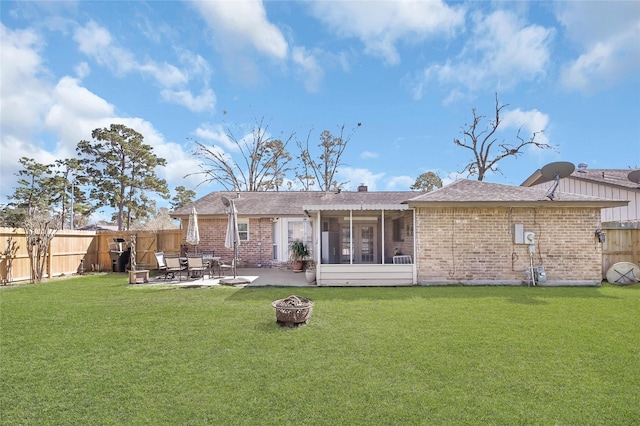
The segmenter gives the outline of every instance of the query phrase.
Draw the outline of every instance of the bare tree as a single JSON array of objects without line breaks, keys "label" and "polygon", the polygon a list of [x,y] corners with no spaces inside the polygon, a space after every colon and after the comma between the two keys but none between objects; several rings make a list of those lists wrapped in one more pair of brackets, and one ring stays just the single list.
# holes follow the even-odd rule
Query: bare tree
[{"label": "bare tree", "polygon": [[534,132],[529,139],[524,139],[521,135],[522,126],[518,130],[516,136],[517,142],[508,143],[503,140],[499,142],[496,133],[501,123],[501,112],[508,104],[500,105],[496,92],[495,117],[484,130],[480,128],[480,123],[488,117],[478,114],[475,108],[472,109],[473,119],[472,124],[466,124],[462,129],[463,139],[453,139],[454,144],[473,151],[473,160],[466,165],[461,173],[468,172],[468,176],[477,175],[479,182],[483,180],[488,171],[499,172],[498,162],[507,157],[518,157],[526,146],[532,145],[542,149],[553,149],[552,145],[535,140],[544,130]]},{"label": "bare tree", "polygon": [[[296,177],[306,191],[316,188],[323,192],[339,190],[346,182],[338,183],[335,178],[339,167],[343,164],[341,160],[344,152],[356,129],[352,129],[350,133],[344,137],[345,126],[344,124],[339,127],[339,136],[334,136],[326,129],[320,134],[319,153],[315,155],[311,152],[309,141],[312,131],[309,132],[305,141],[298,141],[296,142],[300,151],[298,158],[300,162],[300,166],[296,171]],[[362,125],[358,122],[357,127]]]},{"label": "bare tree", "polygon": [[220,184],[228,191],[266,191],[273,190],[278,191],[282,185],[290,168],[291,155],[286,149],[288,144],[293,138],[296,133],[291,133],[287,138],[274,138],[269,135],[268,127],[263,118],[252,126],[251,134],[239,140],[229,128],[227,128],[227,135],[238,148],[240,158],[236,161],[232,156],[220,147],[216,146],[210,146],[195,140],[196,146],[195,155],[199,156],[203,162],[201,166],[202,171],[186,175],[185,177],[195,174],[202,174],[206,176],[203,182],[215,182]]},{"label": "bare tree", "polygon": [[24,228],[27,246],[27,250],[31,267],[30,283],[41,282],[44,274],[44,268],[46,264],[51,242],[57,231],[56,221],[48,212],[36,209],[32,209],[24,223]]},{"label": "bare tree", "polygon": [[9,236],[6,240],[6,245],[4,249],[0,254],[1,259],[4,264],[4,276],[0,275],[0,284],[5,285],[13,280],[12,272],[13,266],[13,262],[17,256],[17,252],[19,248],[17,241],[13,240],[13,236]]}]

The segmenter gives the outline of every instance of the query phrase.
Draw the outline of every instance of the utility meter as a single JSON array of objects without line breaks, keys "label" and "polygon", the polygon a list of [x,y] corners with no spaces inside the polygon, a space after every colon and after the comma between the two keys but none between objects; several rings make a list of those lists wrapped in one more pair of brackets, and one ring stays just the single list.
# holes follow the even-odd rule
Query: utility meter
[{"label": "utility meter", "polygon": [[533,232],[524,232],[524,240],[525,244],[529,244],[531,245],[535,243],[535,233]]}]

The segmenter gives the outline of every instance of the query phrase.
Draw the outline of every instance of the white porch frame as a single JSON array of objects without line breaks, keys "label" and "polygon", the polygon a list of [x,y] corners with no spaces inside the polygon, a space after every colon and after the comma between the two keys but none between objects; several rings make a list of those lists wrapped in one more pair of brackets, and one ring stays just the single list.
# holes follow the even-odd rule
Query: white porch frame
[{"label": "white porch frame", "polygon": [[[417,279],[415,230],[412,235],[413,251],[412,256],[413,264],[395,264],[385,263],[385,211],[402,211],[411,210],[414,231],[416,227],[416,211],[403,204],[397,205],[316,205],[304,206],[305,211],[309,217],[315,216],[314,236],[313,241],[314,246],[313,255],[316,266],[316,281],[319,286],[407,286],[417,284]],[[381,212],[381,242],[382,264],[359,264],[353,263],[353,212],[364,210]],[[321,234],[322,212],[329,212],[348,211],[349,215],[350,241],[350,264],[322,264],[321,249]]]}]

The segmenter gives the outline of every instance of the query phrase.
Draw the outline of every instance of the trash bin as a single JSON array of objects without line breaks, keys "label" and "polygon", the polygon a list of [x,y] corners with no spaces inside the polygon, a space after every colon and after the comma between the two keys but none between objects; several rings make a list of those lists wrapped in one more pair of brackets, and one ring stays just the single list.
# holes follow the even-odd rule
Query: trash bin
[{"label": "trash bin", "polygon": [[129,264],[131,251],[130,247],[125,247],[126,240],[123,238],[114,238],[113,243],[109,243],[110,255],[112,270],[112,272],[126,272],[127,265]]},{"label": "trash bin", "polygon": [[111,265],[112,272],[120,272],[119,269],[119,262],[120,252],[118,252],[110,251]]}]

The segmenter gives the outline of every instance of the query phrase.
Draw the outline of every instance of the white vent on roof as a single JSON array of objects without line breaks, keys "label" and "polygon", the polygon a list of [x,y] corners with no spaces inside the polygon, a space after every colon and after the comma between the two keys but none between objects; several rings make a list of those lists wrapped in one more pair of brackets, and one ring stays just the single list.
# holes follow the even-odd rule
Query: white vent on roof
[{"label": "white vent on roof", "polygon": [[586,163],[579,163],[578,166],[578,170],[576,170],[580,173],[585,173],[588,171],[586,170],[588,166]]}]

